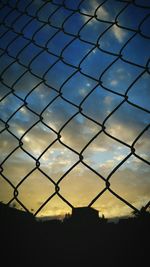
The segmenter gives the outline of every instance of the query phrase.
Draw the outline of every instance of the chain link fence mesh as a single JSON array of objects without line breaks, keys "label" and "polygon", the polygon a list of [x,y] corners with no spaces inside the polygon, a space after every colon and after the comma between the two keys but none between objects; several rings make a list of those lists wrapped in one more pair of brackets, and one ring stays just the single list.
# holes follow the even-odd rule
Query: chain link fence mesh
[{"label": "chain link fence mesh", "polygon": [[[1,116],[1,127],[0,136],[4,135],[3,145],[9,137],[16,144],[9,148],[6,154],[3,155],[0,167],[1,173],[0,179],[6,182],[10,186],[13,191],[13,196],[6,202],[10,204],[15,200],[24,210],[29,211],[25,204],[19,199],[19,192],[22,185],[28,181],[30,186],[30,176],[37,171],[54,186],[55,190],[40,206],[34,213],[35,217],[56,195],[72,209],[74,205],[61,192],[61,182],[65,180],[70,173],[80,164],[84,165],[88,171],[93,173],[106,184],[99,193],[95,195],[88,205],[91,206],[107,191],[133,210],[139,212],[135,206],[113,190],[111,184],[111,178],[132,156],[147,165],[150,163],[146,157],[136,151],[136,145],[148,130],[150,125],[147,119],[144,126],[134,139],[131,144],[125,142],[122,136],[117,137],[114,133],[107,130],[107,122],[120,109],[127,104],[129,108],[135,109],[137,113],[141,110],[146,117],[150,112],[146,107],[133,102],[129,95],[136,83],[140,81],[145,74],[149,76],[149,60],[147,56],[143,64],[138,60],[126,56],[126,48],[139,36],[143,38],[144,42],[148,42],[150,38],[147,32],[143,30],[143,25],[149,18],[149,11],[150,7],[148,1],[88,1],[84,0],[78,1],[61,0],[43,1],[16,1],[6,1],[2,0],[0,9],[1,25],[0,41],[1,43],[0,49],[1,67],[1,99],[0,101],[2,108],[9,102],[9,108],[12,105],[13,110],[7,112],[7,116]],[[102,135],[122,146],[129,149],[129,153],[121,159],[119,163],[112,169],[108,175],[103,175],[85,160],[84,153],[87,149],[96,139]],[[56,182],[53,178],[41,168],[41,159],[56,143],[74,154],[78,158],[63,174]],[[80,116],[99,129],[86,143],[79,151],[75,148],[67,143],[63,137],[63,132],[66,127],[71,127],[69,123]],[[89,100],[99,86],[104,93],[110,93],[115,97],[119,97],[119,102],[101,121],[87,112],[83,107],[87,100]],[[112,71],[118,62],[127,64],[128,68],[139,69],[139,74],[133,76],[124,93],[106,85],[103,81],[103,77]],[[28,156],[35,166],[16,184],[4,173],[5,165],[9,160],[20,149],[24,156],[24,161]],[[28,139],[28,135],[35,127],[41,131],[40,139],[44,138],[44,132],[47,131],[55,136],[40,153],[38,157],[32,153],[25,146],[24,141]],[[46,117],[46,111],[59,100],[63,105],[67,105],[70,113],[59,127],[54,127],[49,115]],[[76,84],[77,75],[86,80],[88,91],[82,90],[82,99],[77,103],[65,94],[63,90],[67,83],[73,80],[77,93],[80,86]],[[39,86],[47,88],[47,92],[53,95],[50,100],[47,96],[47,103],[43,102],[42,108],[38,107],[38,102],[32,103],[30,96],[35,92],[39,92]],[[128,27],[123,19],[124,24],[120,23],[120,18],[129,10],[131,13],[134,9],[139,14],[143,14],[137,19],[138,23],[132,27]],[[30,123],[26,129],[18,135],[17,128],[13,125],[19,125],[20,110],[26,117],[31,119]],[[119,39],[117,51],[103,39],[110,31],[113,43],[113,34]],[[121,39],[127,31],[128,36],[123,43]],[[92,65],[89,59],[91,55],[96,62]],[[92,40],[92,30],[96,34]],[[111,16],[107,16],[112,12],[108,9],[114,10]],[[114,86],[116,77],[119,73],[114,76]],[[61,64],[60,72],[57,66]],[[70,112],[72,107],[76,112]],[[148,208],[149,202],[144,206]],[[82,56],[79,51],[82,49]],[[123,82],[118,86],[123,86]],[[14,177],[18,174],[13,173]],[[14,123],[14,117],[17,118]],[[94,27],[97,23],[98,27]]]}]

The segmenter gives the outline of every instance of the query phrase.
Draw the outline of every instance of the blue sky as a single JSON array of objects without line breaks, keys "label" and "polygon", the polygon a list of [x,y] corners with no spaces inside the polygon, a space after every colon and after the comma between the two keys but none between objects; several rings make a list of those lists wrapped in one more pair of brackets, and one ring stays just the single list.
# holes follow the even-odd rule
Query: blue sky
[{"label": "blue sky", "polygon": [[[13,197],[13,190],[3,177],[6,177],[15,187],[20,182],[18,199],[23,202],[27,209],[36,211],[55,191],[54,184],[75,164],[74,168],[60,183],[60,194],[74,206],[88,205],[97,194],[105,188],[105,179],[110,176],[111,188],[137,209],[149,201],[150,191],[149,168],[149,133],[150,111],[149,104],[150,95],[149,84],[149,53],[150,49],[149,32],[150,21],[148,8],[144,8],[144,2],[135,4],[113,0],[103,1],[94,0],[74,1],[64,1],[65,5],[60,1],[19,1],[16,7],[16,1],[11,1],[8,6],[2,3],[0,14],[2,22],[0,29],[1,81],[0,94],[1,100],[0,104],[1,154],[1,160],[3,171],[0,181],[2,190],[0,197],[7,204]],[[107,191],[95,202],[93,206],[109,217],[129,214],[131,209]],[[66,213],[70,208],[57,195],[51,200],[38,215],[60,215]],[[135,144],[136,154],[131,156],[112,176],[110,175],[114,168],[124,160],[131,152],[131,146],[142,131],[143,133]],[[36,159],[41,163],[40,168],[32,172],[36,167]],[[79,163],[79,155],[82,151],[84,163]],[[5,128],[5,124],[9,124],[9,132]],[[60,132],[61,137],[58,141],[57,132]],[[19,138],[23,144],[19,149]],[[9,153],[14,150],[14,152],[5,160]],[[25,177],[31,170],[29,177],[24,180]],[[105,126],[105,131],[101,130]]]}]

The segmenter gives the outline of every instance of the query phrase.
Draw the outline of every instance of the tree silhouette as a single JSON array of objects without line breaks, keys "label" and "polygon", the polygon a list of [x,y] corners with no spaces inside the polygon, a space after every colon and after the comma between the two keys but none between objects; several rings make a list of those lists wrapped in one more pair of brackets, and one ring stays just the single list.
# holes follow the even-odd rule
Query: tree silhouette
[{"label": "tree silhouette", "polygon": [[140,210],[141,211],[136,211],[135,209],[132,213],[132,215],[133,215],[137,218],[142,219],[146,218],[150,218],[150,214],[149,210],[146,209],[149,209],[149,204],[148,206],[146,205],[147,206],[142,206]]}]

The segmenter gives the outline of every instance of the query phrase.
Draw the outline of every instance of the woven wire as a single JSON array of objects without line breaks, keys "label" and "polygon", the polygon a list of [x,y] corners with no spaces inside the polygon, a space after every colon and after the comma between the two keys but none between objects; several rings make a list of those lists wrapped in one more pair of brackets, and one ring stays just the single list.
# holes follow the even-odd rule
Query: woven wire
[{"label": "woven wire", "polygon": [[[146,126],[135,139],[131,145],[128,144],[121,139],[114,136],[107,131],[106,121],[123,105],[127,103],[134,108],[141,110],[148,114],[150,111],[132,102],[127,94],[132,90],[133,85],[141,78],[144,73],[149,73],[148,64],[149,66],[149,58],[145,66],[133,62],[124,58],[123,55],[124,50],[128,45],[137,35],[141,35],[144,39],[150,39],[150,37],[143,33],[141,29],[143,24],[149,16],[149,14],[144,17],[140,22],[137,29],[128,28],[119,24],[118,20],[120,15],[124,13],[129,6],[132,5],[139,8],[148,10],[150,7],[135,1],[115,1],[124,3],[124,7],[120,10],[113,21],[109,21],[99,18],[97,15],[98,10],[109,1],[100,1],[93,14],[85,13],[81,6],[86,2],[85,0],[77,1],[76,8],[71,8],[68,1],[26,1],[20,6],[21,0],[11,1],[6,1],[2,0],[0,9],[2,15],[1,24],[3,30],[0,36],[1,41],[5,37],[10,36],[10,41],[1,48],[1,57],[6,56],[11,59],[11,63],[5,66],[1,73],[1,82],[9,91],[1,98],[0,103],[9,96],[13,94],[21,103],[20,105],[6,121],[0,119],[4,126],[0,133],[7,132],[15,138],[18,144],[5,158],[1,163],[1,179],[3,179],[12,187],[14,194],[7,204],[9,204],[15,200],[21,205],[23,209],[29,212],[28,208],[19,199],[19,187],[29,178],[31,174],[37,170],[55,186],[55,191],[40,207],[34,214],[36,216],[49,201],[56,195],[73,209],[73,205],[60,193],[61,183],[76,166],[81,163],[105,182],[105,186],[101,192],[92,199],[88,206],[92,206],[107,190],[125,204],[135,211],[139,211],[138,209],[114,191],[111,187],[111,178],[114,173],[132,156],[149,165],[148,161],[136,152],[135,145],[149,128],[148,122]],[[83,153],[94,140],[102,134],[130,149],[130,153],[105,177],[98,172],[84,161]],[[62,175],[56,183],[49,175],[40,168],[40,159],[57,141],[60,145],[70,150],[78,156],[78,160]],[[77,115],[81,115],[100,127],[99,132],[93,136],[80,152],[79,152],[62,141],[62,131]],[[100,84],[105,92],[110,92],[121,97],[122,101],[106,116],[102,123],[100,123],[84,113],[82,106]],[[134,67],[138,67],[142,70],[139,76],[132,82],[124,94],[119,93],[104,86],[102,81],[103,75],[119,60],[126,62]],[[9,158],[19,148],[35,162],[35,167],[15,186],[8,177],[3,174],[3,165]],[[23,138],[39,123],[46,127],[56,135],[55,140],[46,147],[39,157],[35,157],[28,151],[24,147]],[[61,99],[64,103],[68,103],[78,111],[71,116],[61,127],[58,132],[44,121],[43,114],[47,107],[50,107],[57,99]],[[78,73],[93,80],[96,84],[82,100],[79,105],[69,100],[63,94],[63,86],[73,77]],[[94,50],[97,49],[105,55],[114,56],[114,60],[100,74],[98,79],[85,73],[81,65]],[[123,30],[128,30],[132,35],[121,48],[119,52],[115,53],[102,49],[100,45],[102,36],[114,26],[114,25]],[[55,98],[48,103],[40,113],[35,112],[28,104],[28,97],[41,83],[52,90],[57,94]],[[25,132],[20,138],[12,131],[9,124],[13,118],[23,106],[38,119]],[[73,73],[66,78],[58,89],[50,85],[46,81],[46,75],[59,62],[73,69]],[[83,56],[77,65],[73,65],[65,60],[64,53],[76,39],[83,43],[92,45],[90,51]],[[95,42],[84,40],[80,33],[85,26],[93,19],[100,23],[105,23],[109,26],[100,34]],[[14,88],[17,83],[26,73],[30,73],[35,77],[39,79],[39,83],[30,90],[24,98],[19,96],[16,92]],[[51,56],[55,56],[55,61],[44,73],[40,75],[32,70],[31,64],[45,51]],[[64,25],[75,13],[82,17],[85,15],[88,19],[79,29],[77,34],[66,32]],[[60,54],[54,53],[48,48],[48,44],[61,32],[72,38],[63,48]],[[7,83],[8,79],[3,78],[6,72],[14,63],[24,68],[24,72],[14,81],[12,87]],[[55,29],[55,33],[42,45],[35,41],[35,37],[44,26]],[[40,48],[40,52],[35,55],[31,60],[28,60],[28,64],[23,64],[18,56],[23,55],[25,50],[31,43],[35,47]],[[50,18],[59,16],[60,9],[63,8],[68,11],[68,16],[65,17],[60,26],[53,25]],[[15,56],[11,53],[10,46],[19,40],[17,39],[22,38],[27,44],[18,50]],[[23,31],[35,20],[39,22],[39,27],[33,32],[32,37],[28,37]],[[15,26],[24,15],[28,19],[26,23],[20,26],[20,30],[16,30]],[[40,13],[45,7],[49,9],[49,15],[44,19],[40,17]],[[15,18],[11,19],[13,12],[17,14]],[[148,202],[145,207],[149,206]]]}]

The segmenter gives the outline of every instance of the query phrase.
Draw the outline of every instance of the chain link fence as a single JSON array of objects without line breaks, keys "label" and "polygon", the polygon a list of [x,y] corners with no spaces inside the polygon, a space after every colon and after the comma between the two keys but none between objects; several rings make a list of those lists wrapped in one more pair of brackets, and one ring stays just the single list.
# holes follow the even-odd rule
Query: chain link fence
[{"label": "chain link fence", "polygon": [[[1,113],[1,129],[0,134],[3,138],[3,146],[7,145],[8,138],[10,143],[16,142],[14,146],[8,147],[7,153],[3,153],[0,168],[1,180],[10,186],[14,193],[6,203],[10,204],[15,200],[24,210],[29,211],[25,204],[19,199],[19,192],[22,185],[28,181],[30,186],[30,176],[37,171],[56,188],[34,213],[35,217],[56,195],[72,209],[73,205],[61,191],[61,184],[76,167],[80,164],[90,172],[94,173],[105,185],[100,192],[93,197],[88,206],[92,206],[107,191],[134,211],[140,212],[135,206],[113,190],[111,184],[111,177],[132,157],[149,166],[150,163],[147,158],[136,150],[136,145],[148,130],[150,125],[147,118],[150,112],[147,107],[134,102],[130,95],[132,91],[145,75],[149,76],[149,61],[146,47],[149,47],[149,34],[145,27],[150,15],[149,11],[150,7],[148,1],[139,1],[81,0],[73,1],[65,0],[39,1],[2,0],[0,9],[1,27],[0,39],[1,77],[1,105],[4,112]],[[91,164],[87,162],[84,154],[91,145],[101,136],[107,137],[111,141],[115,141],[117,146],[122,146],[129,151],[107,175],[102,175],[101,170],[96,170]],[[107,125],[110,119],[124,106],[132,110],[138,115],[142,111],[144,122],[143,127],[130,144],[124,140],[121,135],[117,137],[116,132],[107,130]],[[57,181],[41,168],[41,159],[48,152],[52,151],[53,157],[53,147],[56,143],[76,156],[77,160],[69,167]],[[64,130],[69,127],[71,122],[80,117],[79,122],[82,129],[82,120],[86,120],[93,125],[90,129],[97,126],[98,130],[85,144],[80,151],[65,141],[63,137]],[[100,121],[98,116],[94,116],[82,107],[100,87],[102,93],[109,93],[115,98],[119,97],[119,102],[110,110],[104,113],[104,118]],[[18,158],[21,162],[29,158],[35,165],[16,185],[4,172],[10,159],[18,151],[23,152],[23,158]],[[44,138],[46,131],[55,136],[37,156],[25,147],[25,140],[28,141],[28,134],[35,128],[40,131],[39,141]],[[61,101],[61,107],[68,105],[68,115],[61,120],[61,113],[60,118],[61,124],[55,128],[50,116],[46,113],[58,100]],[[127,85],[123,79],[119,83],[119,89],[116,90],[117,78],[122,76],[119,72],[113,73],[117,63],[126,65],[130,73],[130,67],[135,72]],[[75,86],[76,94],[79,94],[78,75],[86,81],[86,89],[82,88],[80,101],[75,101],[70,96]],[[31,94],[39,92],[39,86],[46,88],[47,103],[41,97],[39,102],[35,98],[32,104]],[[137,38],[141,38],[145,44],[139,58],[133,58],[134,49],[141,49],[136,42]],[[25,130],[19,132],[20,118],[20,111],[30,122]],[[72,82],[70,90],[66,95],[64,89],[68,82]],[[126,50],[132,42],[133,49],[128,56]],[[129,27],[127,21],[133,20],[137,18]],[[54,119],[57,125],[57,115]],[[107,83],[103,81],[106,76]],[[32,138],[37,140],[35,134]],[[144,207],[148,208],[149,202]],[[114,77],[110,82],[110,76]],[[77,133],[79,128],[74,129]],[[14,177],[19,174],[13,173]],[[51,99],[47,96],[51,94]],[[93,107],[97,105],[95,101]],[[116,45],[114,40],[118,41]],[[99,157],[99,165],[101,160]]]}]

